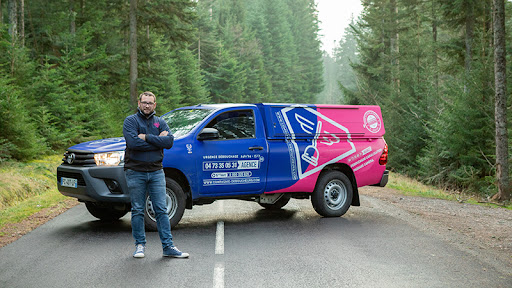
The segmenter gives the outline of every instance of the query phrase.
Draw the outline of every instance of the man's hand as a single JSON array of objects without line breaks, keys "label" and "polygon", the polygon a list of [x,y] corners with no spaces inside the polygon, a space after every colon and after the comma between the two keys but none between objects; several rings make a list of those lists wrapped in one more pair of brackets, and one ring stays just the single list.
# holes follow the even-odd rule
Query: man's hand
[{"label": "man's hand", "polygon": [[163,131],[158,135],[161,136],[168,136],[169,132],[164,130],[165,131]]}]

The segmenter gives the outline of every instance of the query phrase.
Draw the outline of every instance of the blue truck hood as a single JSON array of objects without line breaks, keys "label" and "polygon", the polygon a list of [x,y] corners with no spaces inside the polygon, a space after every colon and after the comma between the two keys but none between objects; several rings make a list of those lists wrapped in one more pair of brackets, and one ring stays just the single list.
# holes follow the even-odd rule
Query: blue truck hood
[{"label": "blue truck hood", "polygon": [[118,151],[125,150],[126,144],[124,137],[118,137],[116,138],[110,138],[91,141],[82,143],[69,147],[69,150],[73,150],[86,151],[94,153],[98,153],[114,151]]}]

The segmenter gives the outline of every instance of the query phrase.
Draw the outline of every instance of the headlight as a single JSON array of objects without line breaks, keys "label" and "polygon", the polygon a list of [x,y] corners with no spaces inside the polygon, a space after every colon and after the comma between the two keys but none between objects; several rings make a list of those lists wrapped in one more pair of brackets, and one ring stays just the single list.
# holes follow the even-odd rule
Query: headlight
[{"label": "headlight", "polygon": [[124,156],[125,152],[123,151],[116,151],[112,152],[98,153],[94,155],[94,159],[96,163],[97,166],[116,166],[123,162],[124,162]]}]

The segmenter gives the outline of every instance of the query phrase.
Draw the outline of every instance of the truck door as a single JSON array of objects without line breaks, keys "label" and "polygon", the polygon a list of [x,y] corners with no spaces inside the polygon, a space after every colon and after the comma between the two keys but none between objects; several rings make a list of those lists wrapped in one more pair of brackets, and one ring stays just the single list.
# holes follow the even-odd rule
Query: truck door
[{"label": "truck door", "polygon": [[201,154],[197,159],[196,164],[200,194],[204,196],[227,196],[235,194],[255,194],[262,193],[265,187],[268,158],[267,160],[268,149],[263,129],[262,120],[258,113],[255,109],[244,109],[224,112],[218,115],[203,128],[215,128],[219,133],[220,138],[216,139],[199,141],[197,151]]}]

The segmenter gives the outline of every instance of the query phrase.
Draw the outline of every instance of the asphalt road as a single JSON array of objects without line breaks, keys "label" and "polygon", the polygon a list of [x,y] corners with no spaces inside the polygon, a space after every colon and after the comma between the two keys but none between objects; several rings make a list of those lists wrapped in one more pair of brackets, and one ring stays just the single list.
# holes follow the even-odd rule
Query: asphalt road
[{"label": "asphalt road", "polygon": [[131,258],[134,248],[131,233],[129,214],[119,221],[111,223],[101,222],[89,215],[84,205],[78,205],[18,240],[0,249],[0,287],[238,287],[512,287],[512,272],[501,269],[499,264],[489,261],[438,236],[430,229],[422,229],[406,214],[376,199],[362,196],[362,207],[352,207],[343,218],[323,218],[316,214],[308,200],[293,200],[281,211],[266,211],[256,203],[231,200],[226,200],[188,210],[183,219],[173,232],[175,243],[180,250],[191,254],[189,259],[163,259],[157,232],[148,233],[146,257],[142,259]]}]

